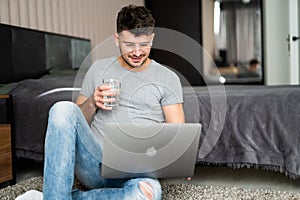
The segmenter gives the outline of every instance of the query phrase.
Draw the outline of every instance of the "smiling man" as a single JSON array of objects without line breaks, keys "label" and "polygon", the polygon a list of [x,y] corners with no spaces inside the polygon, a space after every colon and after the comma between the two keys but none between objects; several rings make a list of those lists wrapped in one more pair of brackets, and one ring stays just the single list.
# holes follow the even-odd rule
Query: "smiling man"
[{"label": "smiling man", "polygon": [[[44,184],[44,199],[157,199],[161,199],[161,187],[158,180],[147,178],[123,179],[104,179],[101,174],[103,128],[107,122],[146,123],[184,123],[183,100],[181,84],[176,74],[155,61],[149,58],[151,48],[154,37],[154,20],[149,10],[144,7],[131,5],[122,8],[117,17],[117,31],[114,35],[115,43],[120,49],[120,56],[95,61],[86,74],[80,93],[75,104],[71,102],[58,102],[50,109],[45,145]],[[119,106],[115,107],[105,106],[105,103],[114,101],[114,98],[105,98],[105,96],[114,96],[109,85],[102,85],[102,80],[108,78],[118,78],[122,84]],[[85,191],[71,191],[75,173],[77,177],[89,190]]]},{"label": "smiling man", "polygon": [[138,70],[142,70],[150,64],[150,59],[148,58],[152,44],[152,43],[154,36],[154,32],[150,35],[146,35],[136,36],[132,33],[129,31],[123,31],[120,33],[116,33],[115,35],[116,45],[120,47],[121,55],[119,58],[119,63],[124,67],[130,70],[134,68],[143,68]]}]

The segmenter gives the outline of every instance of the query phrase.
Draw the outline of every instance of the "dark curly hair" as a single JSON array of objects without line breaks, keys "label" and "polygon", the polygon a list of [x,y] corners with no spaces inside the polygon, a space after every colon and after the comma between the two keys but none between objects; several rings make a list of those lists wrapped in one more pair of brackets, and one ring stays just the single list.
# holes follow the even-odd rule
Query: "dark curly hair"
[{"label": "dark curly hair", "polygon": [[125,30],[130,32],[134,34],[135,36],[144,35],[149,35],[153,33],[153,31],[155,24],[155,20],[152,15],[151,13],[146,7],[142,6],[128,5],[130,6],[123,7],[119,13],[118,14],[116,23],[117,25],[117,32],[120,33]]},{"label": "dark curly hair", "polygon": [[260,62],[256,59],[252,59],[249,61],[249,65],[253,65],[260,64]]}]

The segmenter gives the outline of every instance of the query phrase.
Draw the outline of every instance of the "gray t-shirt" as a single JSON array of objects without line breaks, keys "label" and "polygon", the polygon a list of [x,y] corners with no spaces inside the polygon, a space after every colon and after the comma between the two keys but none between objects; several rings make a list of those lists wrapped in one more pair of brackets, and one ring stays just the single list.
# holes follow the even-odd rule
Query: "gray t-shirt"
[{"label": "gray t-shirt", "polygon": [[97,86],[102,84],[102,78],[118,78],[121,82],[120,102],[118,107],[113,107],[112,111],[107,111],[100,109],[98,109],[91,124],[92,131],[96,134],[97,138],[101,143],[103,135],[103,130],[105,123],[110,122],[144,123],[159,123],[164,122],[164,117],[161,105],[162,106],[176,104],[183,102],[182,90],[180,81],[177,75],[172,71],[153,60],[147,69],[142,72],[134,72],[121,67],[116,57],[104,59],[95,61],[88,71],[84,79],[80,94],[88,98],[93,94]]}]

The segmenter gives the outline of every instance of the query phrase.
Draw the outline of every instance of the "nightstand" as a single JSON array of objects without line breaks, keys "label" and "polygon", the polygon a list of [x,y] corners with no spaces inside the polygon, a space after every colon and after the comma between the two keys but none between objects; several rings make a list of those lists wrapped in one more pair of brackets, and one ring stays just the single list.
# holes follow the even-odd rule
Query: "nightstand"
[{"label": "nightstand", "polygon": [[6,108],[6,112],[7,116],[5,121],[1,121],[0,126],[0,183],[8,182],[11,184],[15,184],[15,176],[13,164],[13,142],[12,121],[12,96],[10,95],[1,95],[0,93],[0,101],[1,101],[5,102]]}]

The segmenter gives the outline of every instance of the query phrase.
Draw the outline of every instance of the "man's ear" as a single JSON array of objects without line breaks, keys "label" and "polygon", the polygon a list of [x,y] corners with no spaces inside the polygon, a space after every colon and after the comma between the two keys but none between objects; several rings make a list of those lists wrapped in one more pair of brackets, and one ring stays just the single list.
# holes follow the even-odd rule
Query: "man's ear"
[{"label": "man's ear", "polygon": [[151,36],[153,38],[151,38],[153,42],[155,35],[155,33],[152,33]]},{"label": "man's ear", "polygon": [[114,33],[114,38],[116,47],[117,46],[119,46],[119,37],[118,33]]}]

